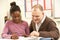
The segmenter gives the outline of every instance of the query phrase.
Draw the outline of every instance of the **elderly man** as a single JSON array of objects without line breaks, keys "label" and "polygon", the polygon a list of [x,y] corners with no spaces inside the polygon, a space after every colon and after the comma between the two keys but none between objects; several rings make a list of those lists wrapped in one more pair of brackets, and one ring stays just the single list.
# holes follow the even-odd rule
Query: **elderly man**
[{"label": "elderly man", "polygon": [[30,26],[30,36],[43,37],[47,37],[45,38],[51,37],[49,38],[54,38],[54,40],[57,40],[59,37],[59,31],[56,26],[56,23],[51,19],[44,15],[43,9],[41,5],[37,4],[39,5],[34,5],[32,8],[32,20]]}]

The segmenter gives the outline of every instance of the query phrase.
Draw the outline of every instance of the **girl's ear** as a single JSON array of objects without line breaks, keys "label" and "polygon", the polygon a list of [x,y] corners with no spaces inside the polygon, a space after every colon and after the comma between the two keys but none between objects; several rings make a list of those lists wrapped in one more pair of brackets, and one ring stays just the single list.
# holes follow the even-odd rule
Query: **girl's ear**
[{"label": "girl's ear", "polygon": [[10,16],[13,16],[13,14],[10,14]]}]

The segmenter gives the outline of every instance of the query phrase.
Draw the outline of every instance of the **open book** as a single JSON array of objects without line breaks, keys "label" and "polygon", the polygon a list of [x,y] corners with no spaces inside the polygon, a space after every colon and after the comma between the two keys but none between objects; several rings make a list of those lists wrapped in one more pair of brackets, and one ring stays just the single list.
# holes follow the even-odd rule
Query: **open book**
[{"label": "open book", "polygon": [[50,40],[54,38],[47,38],[41,37],[37,37],[31,36],[33,37],[19,37],[20,40]]},{"label": "open book", "polygon": [[37,37],[31,36],[33,37],[19,37],[19,39],[24,40],[39,40],[44,37]]}]

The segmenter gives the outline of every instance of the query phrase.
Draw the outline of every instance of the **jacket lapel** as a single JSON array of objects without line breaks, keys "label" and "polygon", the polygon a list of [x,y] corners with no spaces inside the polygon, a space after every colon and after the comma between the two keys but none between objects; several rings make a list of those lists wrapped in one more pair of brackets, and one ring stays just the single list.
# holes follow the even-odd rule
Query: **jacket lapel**
[{"label": "jacket lapel", "polygon": [[47,27],[45,27],[48,23],[47,19],[48,20],[47,16],[44,21],[41,25],[38,31],[46,30],[44,29]]}]

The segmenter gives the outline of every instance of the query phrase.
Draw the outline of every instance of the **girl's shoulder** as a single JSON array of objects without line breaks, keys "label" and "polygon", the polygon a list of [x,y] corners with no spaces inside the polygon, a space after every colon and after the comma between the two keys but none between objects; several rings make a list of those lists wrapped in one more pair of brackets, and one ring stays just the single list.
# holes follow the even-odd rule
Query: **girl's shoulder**
[{"label": "girl's shoulder", "polygon": [[6,24],[12,23],[12,20],[8,20],[7,22],[6,20]]},{"label": "girl's shoulder", "polygon": [[22,20],[22,23],[24,23],[28,24],[26,21]]}]

